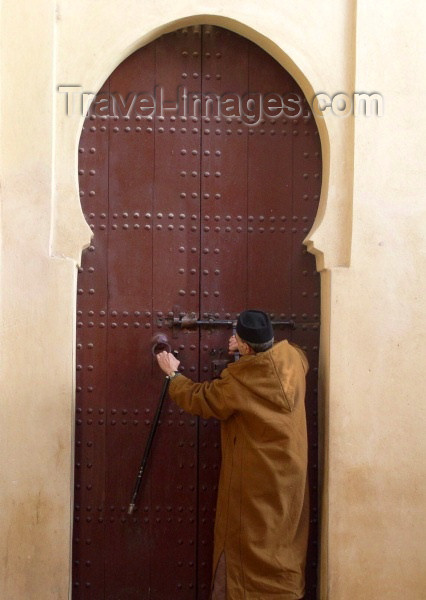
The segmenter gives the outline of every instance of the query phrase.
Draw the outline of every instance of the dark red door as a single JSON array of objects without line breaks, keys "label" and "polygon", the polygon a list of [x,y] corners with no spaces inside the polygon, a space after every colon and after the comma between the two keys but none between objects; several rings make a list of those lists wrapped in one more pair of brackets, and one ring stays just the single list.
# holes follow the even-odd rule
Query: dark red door
[{"label": "dark red door", "polygon": [[319,332],[319,278],[312,258],[301,243],[315,220],[321,182],[321,153],[317,128],[305,101],[298,103],[304,97],[294,80],[266,53],[249,41],[220,27],[190,27],[164,36],[128,57],[106,81],[86,119],[79,149],[80,192],[83,210],[94,234],[91,246],[84,252],[78,278],[77,323],[77,384],[75,506],[73,549],[73,599],[98,600],[207,600],[210,581],[215,498],[220,461],[218,423],[195,418],[166,401],[134,515],[126,513],[163,380],[150,349],[153,334],[165,332],[179,355],[184,373],[198,381],[216,376],[227,359],[226,347],[232,329],[226,325],[181,327],[182,316],[231,321],[245,308],[262,308],[276,321],[294,320],[296,329],[276,325],[276,339],[288,337],[306,349],[312,367],[308,378],[307,411],[310,438],[311,534],[307,570],[307,598],[315,599],[317,540],[317,363]]}]

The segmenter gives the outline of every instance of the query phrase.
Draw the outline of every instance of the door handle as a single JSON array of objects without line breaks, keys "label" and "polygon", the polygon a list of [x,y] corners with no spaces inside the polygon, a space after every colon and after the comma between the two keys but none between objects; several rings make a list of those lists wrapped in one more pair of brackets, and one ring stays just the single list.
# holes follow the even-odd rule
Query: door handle
[{"label": "door handle", "polygon": [[168,337],[164,334],[160,333],[155,335],[152,339],[152,354],[155,356],[163,351],[171,352],[171,346],[169,342]]}]

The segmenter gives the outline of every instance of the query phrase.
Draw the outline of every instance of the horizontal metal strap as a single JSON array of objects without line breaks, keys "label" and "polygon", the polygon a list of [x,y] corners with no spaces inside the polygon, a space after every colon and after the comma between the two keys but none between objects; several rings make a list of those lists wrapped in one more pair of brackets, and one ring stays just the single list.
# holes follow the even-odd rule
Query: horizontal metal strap
[{"label": "horizontal metal strap", "polygon": [[[171,327],[188,328],[205,327],[236,326],[236,321],[231,320],[211,319],[198,319],[187,316],[179,318],[171,318],[166,320],[167,324]],[[283,327],[293,329],[299,328],[304,325],[308,326],[319,325],[319,322],[297,322],[291,319],[287,320],[272,320],[271,323],[273,327]]]},{"label": "horizontal metal strap", "polygon": [[[159,324],[163,324],[171,328],[190,329],[194,329],[198,327],[202,327],[213,328],[225,326],[226,327],[232,327],[234,331],[238,320],[223,319],[219,319],[212,317],[203,319],[199,319],[192,313],[177,317],[171,316],[160,321]],[[320,321],[297,321],[293,319],[288,319],[286,320],[272,320],[271,323],[273,327],[277,327],[286,328],[294,330],[309,327],[320,327]]]}]

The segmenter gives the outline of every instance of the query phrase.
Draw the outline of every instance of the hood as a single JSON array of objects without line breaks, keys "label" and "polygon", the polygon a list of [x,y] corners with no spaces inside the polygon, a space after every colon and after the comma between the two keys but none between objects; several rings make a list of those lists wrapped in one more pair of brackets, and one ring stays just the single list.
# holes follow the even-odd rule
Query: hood
[{"label": "hood", "polygon": [[279,407],[284,411],[292,411],[294,407],[296,394],[308,371],[308,363],[305,353],[298,347],[285,340],[274,345],[270,350],[254,355],[242,356],[240,360],[228,366],[229,374],[253,396],[255,396],[264,403],[271,403]]}]

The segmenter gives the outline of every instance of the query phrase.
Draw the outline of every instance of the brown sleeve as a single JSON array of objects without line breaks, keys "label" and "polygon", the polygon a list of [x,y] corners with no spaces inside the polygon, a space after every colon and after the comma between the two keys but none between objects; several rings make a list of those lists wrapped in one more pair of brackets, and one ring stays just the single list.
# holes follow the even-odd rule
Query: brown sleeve
[{"label": "brown sleeve", "polygon": [[171,382],[169,388],[169,393],[172,400],[180,407],[192,414],[198,415],[204,418],[208,418],[213,417],[220,420],[227,420],[235,411],[230,402],[229,397],[225,390],[228,386],[227,382],[222,379],[216,379],[210,382],[197,383],[182,375],[177,375]]}]

